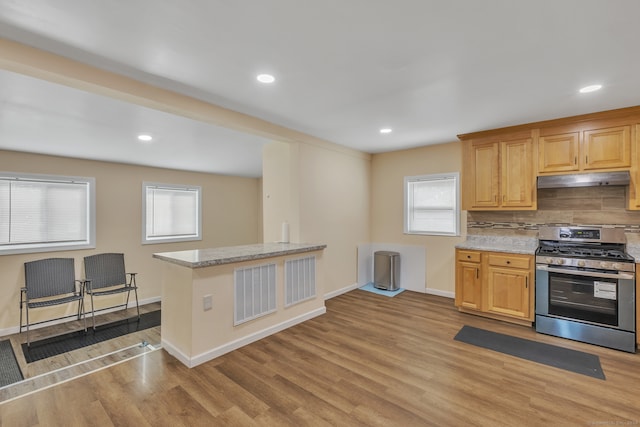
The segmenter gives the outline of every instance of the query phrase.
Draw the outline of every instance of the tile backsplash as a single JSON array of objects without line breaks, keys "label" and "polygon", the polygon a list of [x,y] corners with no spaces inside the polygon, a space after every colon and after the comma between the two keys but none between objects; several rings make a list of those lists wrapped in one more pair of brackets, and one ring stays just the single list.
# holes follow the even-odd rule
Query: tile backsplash
[{"label": "tile backsplash", "polygon": [[539,189],[537,193],[538,201],[538,211],[468,211],[467,216],[467,228],[469,234],[477,234],[483,231],[496,233],[499,229],[506,233],[517,232],[525,234],[536,231],[541,225],[606,226],[624,227],[627,232],[640,232],[640,211],[632,211],[626,210],[626,195],[627,187],[620,186],[594,187]]}]

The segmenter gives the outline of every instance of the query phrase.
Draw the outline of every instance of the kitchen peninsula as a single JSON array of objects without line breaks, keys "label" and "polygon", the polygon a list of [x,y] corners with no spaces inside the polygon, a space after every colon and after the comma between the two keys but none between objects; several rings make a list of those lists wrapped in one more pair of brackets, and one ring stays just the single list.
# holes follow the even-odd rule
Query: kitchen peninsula
[{"label": "kitchen peninsula", "polygon": [[154,258],[163,261],[162,306],[162,322],[161,331],[163,348],[187,366],[193,367],[233,350],[326,312],[324,303],[322,259],[325,244],[273,243],[159,253],[153,254]]}]

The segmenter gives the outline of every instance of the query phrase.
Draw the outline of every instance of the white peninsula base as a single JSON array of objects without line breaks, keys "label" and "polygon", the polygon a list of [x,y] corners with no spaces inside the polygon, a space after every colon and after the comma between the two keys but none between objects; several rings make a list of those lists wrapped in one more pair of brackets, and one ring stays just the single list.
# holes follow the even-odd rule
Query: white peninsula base
[{"label": "white peninsula base", "polygon": [[326,312],[322,280],[322,256],[325,245],[274,243],[154,254],[155,258],[163,261],[162,307],[161,331],[163,348],[190,368],[196,366],[233,350]]}]

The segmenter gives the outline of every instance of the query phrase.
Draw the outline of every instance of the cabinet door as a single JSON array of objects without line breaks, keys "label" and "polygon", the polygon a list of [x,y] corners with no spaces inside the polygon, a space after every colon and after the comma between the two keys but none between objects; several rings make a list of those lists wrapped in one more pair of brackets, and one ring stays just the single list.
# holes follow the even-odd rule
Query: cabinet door
[{"label": "cabinet door", "polygon": [[456,267],[456,295],[455,300],[456,306],[477,310],[481,310],[481,283],[480,264],[471,262],[458,261]]},{"label": "cabinet door", "polygon": [[595,130],[584,131],[581,160],[583,169],[586,170],[620,168],[629,168],[631,165],[631,131],[630,126],[621,126],[617,127]]},{"label": "cabinet door", "polygon": [[530,305],[529,272],[525,270],[495,267],[488,267],[487,295],[487,303],[486,310],[498,314],[527,319],[530,319]]},{"label": "cabinet door", "polygon": [[[633,155],[632,167],[630,172],[631,180],[628,192],[629,198],[628,210],[640,210],[640,124],[636,124],[633,129],[633,133],[632,138],[633,144],[632,157]],[[640,329],[637,329],[638,340],[640,340]],[[640,312],[640,302],[637,305]],[[638,319],[639,325],[640,323],[640,319]]]},{"label": "cabinet door", "polygon": [[579,132],[562,134],[539,137],[538,148],[539,173],[555,172],[576,171],[579,169],[578,157],[579,151]]},{"label": "cabinet door", "polygon": [[532,140],[529,138],[518,140],[501,142],[501,157],[502,161],[501,176],[501,207],[529,207],[533,206],[533,188],[534,176],[533,178]]},{"label": "cabinet door", "polygon": [[492,207],[499,207],[499,148],[498,143],[487,143],[485,144],[473,144],[471,148],[472,152],[472,170],[470,174],[470,184],[473,188],[471,205],[473,208]]}]

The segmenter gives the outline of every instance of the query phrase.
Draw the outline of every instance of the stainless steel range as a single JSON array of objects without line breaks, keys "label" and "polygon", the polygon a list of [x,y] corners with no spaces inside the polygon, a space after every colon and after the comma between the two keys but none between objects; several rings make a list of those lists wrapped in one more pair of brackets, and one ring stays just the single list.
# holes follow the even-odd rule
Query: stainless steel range
[{"label": "stainless steel range", "polygon": [[542,227],[539,232],[539,246],[536,252],[536,331],[543,333],[630,352],[636,352],[635,303],[635,260],[625,252],[625,237],[623,229],[612,228],[558,227]]}]

